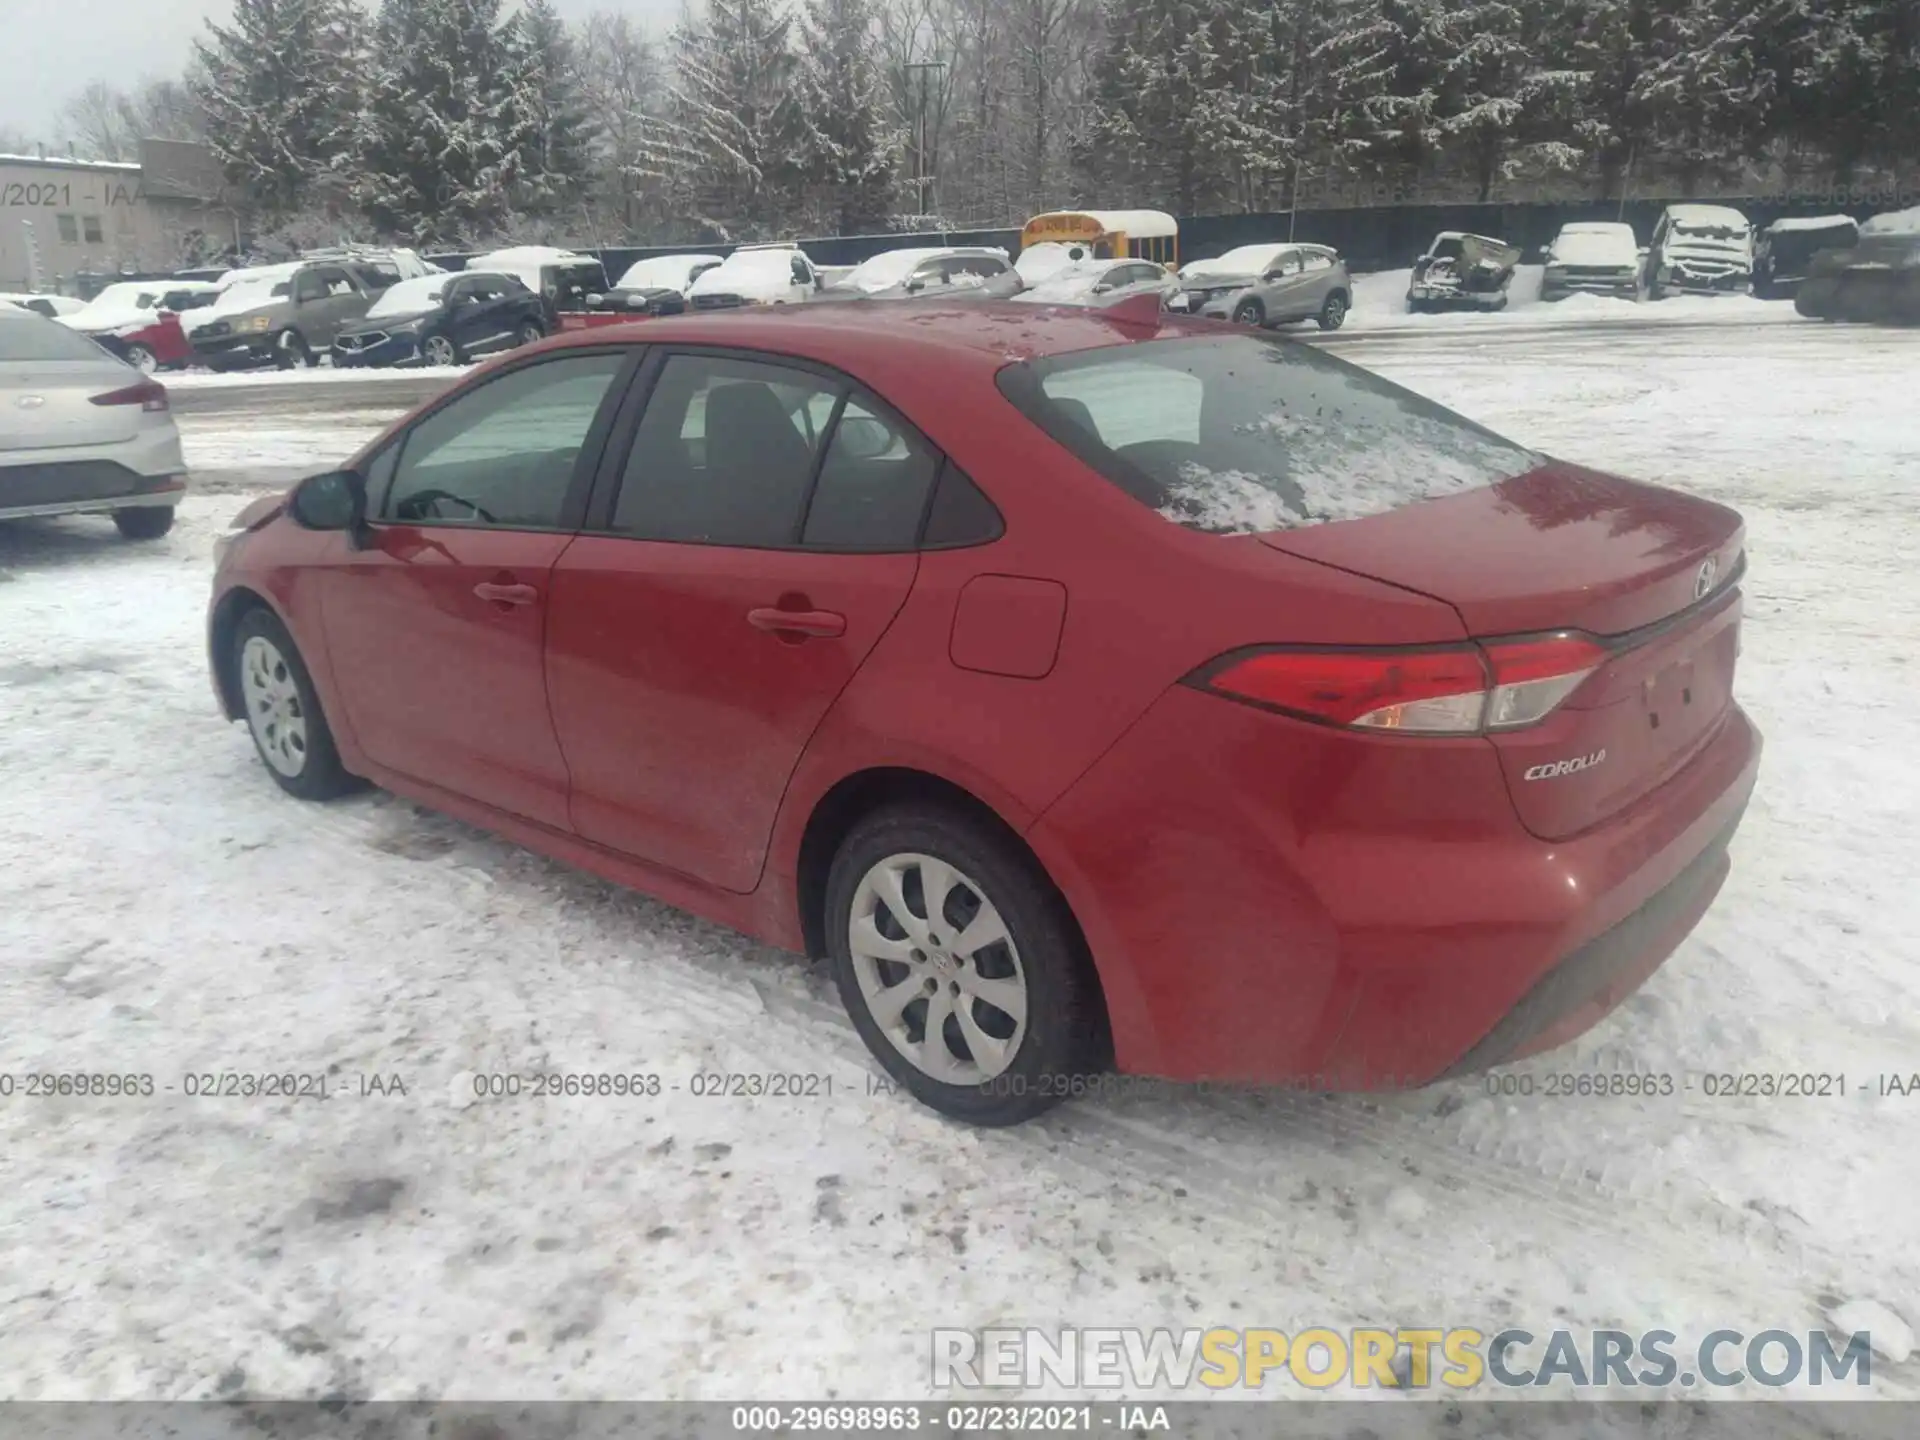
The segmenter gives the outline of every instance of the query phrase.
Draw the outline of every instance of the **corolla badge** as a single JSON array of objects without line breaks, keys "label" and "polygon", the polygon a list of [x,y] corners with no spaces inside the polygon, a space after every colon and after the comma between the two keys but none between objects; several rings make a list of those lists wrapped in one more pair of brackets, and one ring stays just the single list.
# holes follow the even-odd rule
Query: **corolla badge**
[{"label": "corolla badge", "polygon": [[1695,576],[1693,588],[1693,598],[1697,600],[1705,597],[1712,590],[1717,573],[1717,562],[1711,557],[1703,562]]},{"label": "corolla badge", "polygon": [[1532,781],[1556,778],[1581,772],[1605,762],[1607,753],[1604,748],[1581,757],[1545,763],[1528,768],[1523,773],[1523,780]]}]

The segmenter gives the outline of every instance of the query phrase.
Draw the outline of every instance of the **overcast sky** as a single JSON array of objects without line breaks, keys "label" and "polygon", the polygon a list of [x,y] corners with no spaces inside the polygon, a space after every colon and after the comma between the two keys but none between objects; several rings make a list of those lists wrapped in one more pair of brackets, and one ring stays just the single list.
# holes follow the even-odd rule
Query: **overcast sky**
[{"label": "overcast sky", "polygon": [[[0,132],[20,133],[57,144],[61,136],[56,116],[65,100],[96,78],[126,88],[142,79],[176,76],[187,60],[192,39],[203,32],[208,17],[224,20],[231,12],[232,0],[0,0]],[[555,0],[560,13],[575,20],[597,9],[624,10],[653,29],[664,28],[678,12],[678,0]]]}]

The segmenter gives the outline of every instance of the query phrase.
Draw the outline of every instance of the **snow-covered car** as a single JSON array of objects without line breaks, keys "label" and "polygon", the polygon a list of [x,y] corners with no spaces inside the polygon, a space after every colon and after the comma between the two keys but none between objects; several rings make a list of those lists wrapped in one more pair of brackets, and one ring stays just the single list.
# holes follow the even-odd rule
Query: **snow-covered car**
[{"label": "snow-covered car", "polygon": [[1851,250],[1859,239],[1860,226],[1846,214],[1775,220],[1762,232],[1755,244],[1752,273],[1752,292],[1758,299],[1792,298],[1809,273],[1813,258],[1823,250]]},{"label": "snow-covered car", "polygon": [[1706,204],[1676,204],[1666,208],[1655,230],[1644,262],[1643,287],[1648,299],[1657,301],[1672,292],[1715,293],[1746,293],[1752,269],[1752,225],[1741,212],[1730,207]]},{"label": "snow-covered car", "polygon": [[1003,251],[980,247],[919,247],[884,251],[851,268],[841,279],[820,289],[814,297],[818,302],[854,299],[960,298],[1002,299],[1018,294],[1024,287],[1021,279]]},{"label": "snow-covered car", "polygon": [[687,297],[695,310],[734,308],[746,305],[802,303],[816,296],[824,281],[808,256],[796,245],[776,244],[743,247],[734,251],[718,266],[706,271],[693,281]]},{"label": "snow-covered car", "polygon": [[545,308],[545,324],[550,331],[562,328],[564,315],[584,315],[588,310],[587,296],[606,293],[610,288],[602,262],[590,255],[546,246],[509,247],[467,260],[466,270],[515,275],[532,292],[542,298]]},{"label": "snow-covered car", "polygon": [[184,313],[210,306],[220,293],[217,284],[175,280],[117,282],[106,287],[80,310],[60,317],[60,322],[94,339],[102,347],[145,373],[183,367],[191,359],[192,350],[178,318]]},{"label": "snow-covered car", "polygon": [[1169,309],[1258,327],[1313,318],[1322,330],[1338,330],[1351,307],[1352,285],[1345,263],[1334,249],[1315,244],[1273,243],[1240,246],[1216,258],[1191,261],[1179,270],[1180,291],[1166,301]]},{"label": "snow-covered car", "polygon": [[656,256],[637,261],[622,273],[614,287],[618,291],[672,290],[685,295],[699,276],[721,265],[724,257],[708,254],[688,253]]},{"label": "snow-covered car", "polygon": [[1164,267],[1155,262],[1133,259],[1084,260],[1054,274],[1012,298],[1029,303],[1099,305],[1145,293],[1157,294],[1164,302],[1181,291],[1180,281]]},{"label": "snow-covered car", "polygon": [[102,349],[93,339],[49,318],[11,306],[0,306],[0,396],[6,397],[0,422],[0,519],[71,514],[109,514],[127,539],[153,539],[167,533],[187,485],[186,468],[165,387]]},{"label": "snow-covered car", "polygon": [[1874,217],[1860,227],[1858,243],[1850,249],[1826,249],[1815,255],[1794,299],[1796,312],[1819,319],[1920,325],[1920,207]]},{"label": "snow-covered car", "polygon": [[1025,247],[1014,262],[1015,269],[1024,284],[1030,288],[1072,267],[1097,258],[1089,246],[1057,241],[1043,241]]},{"label": "snow-covered car", "polygon": [[1574,293],[1593,293],[1631,299],[1638,297],[1640,258],[1637,241],[1631,225],[1621,222],[1574,222],[1563,225],[1546,251],[1541,290],[1542,301],[1558,301]]},{"label": "snow-covered car", "polygon": [[1451,309],[1496,310],[1506,307],[1508,287],[1521,254],[1520,248],[1498,238],[1458,231],[1445,231],[1438,233],[1412,267],[1406,298],[1407,311],[1414,313]]},{"label": "snow-covered car", "polygon": [[58,318],[75,313],[85,308],[86,302],[73,297],[35,293],[0,293],[0,302],[50,318]]},{"label": "snow-covered car", "polygon": [[333,343],[333,365],[343,368],[428,364],[445,367],[540,340],[547,332],[543,302],[518,277],[502,273],[463,271],[407,279],[389,288],[369,307],[365,321],[344,328]]}]

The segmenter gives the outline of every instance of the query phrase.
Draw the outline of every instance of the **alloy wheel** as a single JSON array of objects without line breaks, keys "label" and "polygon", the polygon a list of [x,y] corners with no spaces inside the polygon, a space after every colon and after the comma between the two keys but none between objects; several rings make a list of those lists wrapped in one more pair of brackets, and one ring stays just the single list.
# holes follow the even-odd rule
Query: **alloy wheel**
[{"label": "alloy wheel", "polygon": [[436,335],[429,338],[425,344],[425,355],[429,362],[437,366],[450,366],[456,363],[455,351],[451,341],[446,336]]},{"label": "alloy wheel", "polygon": [[307,719],[292,668],[277,646],[264,636],[249,636],[242,650],[240,672],[248,725],[264,759],[278,774],[296,779],[306,767],[308,755]]},{"label": "alloy wheel", "polygon": [[952,1086],[978,1085],[1004,1072],[1013,1061],[1026,1034],[1029,993],[1020,955],[1004,918],[976,881],[944,860],[925,854],[903,852],[879,861],[862,876],[849,911],[849,948],[854,976],[870,1016],[895,1049],[927,1078]]}]

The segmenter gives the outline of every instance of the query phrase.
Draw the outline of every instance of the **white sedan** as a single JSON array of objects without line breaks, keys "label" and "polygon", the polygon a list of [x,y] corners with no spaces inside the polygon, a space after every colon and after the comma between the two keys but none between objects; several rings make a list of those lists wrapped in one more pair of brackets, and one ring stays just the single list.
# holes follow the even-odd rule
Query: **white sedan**
[{"label": "white sedan", "polygon": [[1143,293],[1158,293],[1164,300],[1180,290],[1179,280],[1162,266],[1152,261],[1129,259],[1085,259],[1055,270],[1013,298],[1026,302],[1044,304],[1097,305]]},{"label": "white sedan", "polygon": [[93,340],[41,315],[0,305],[0,520],[77,513],[107,513],[128,539],[155,539],[168,532],[188,482],[180,442],[165,387],[108,353]]}]

